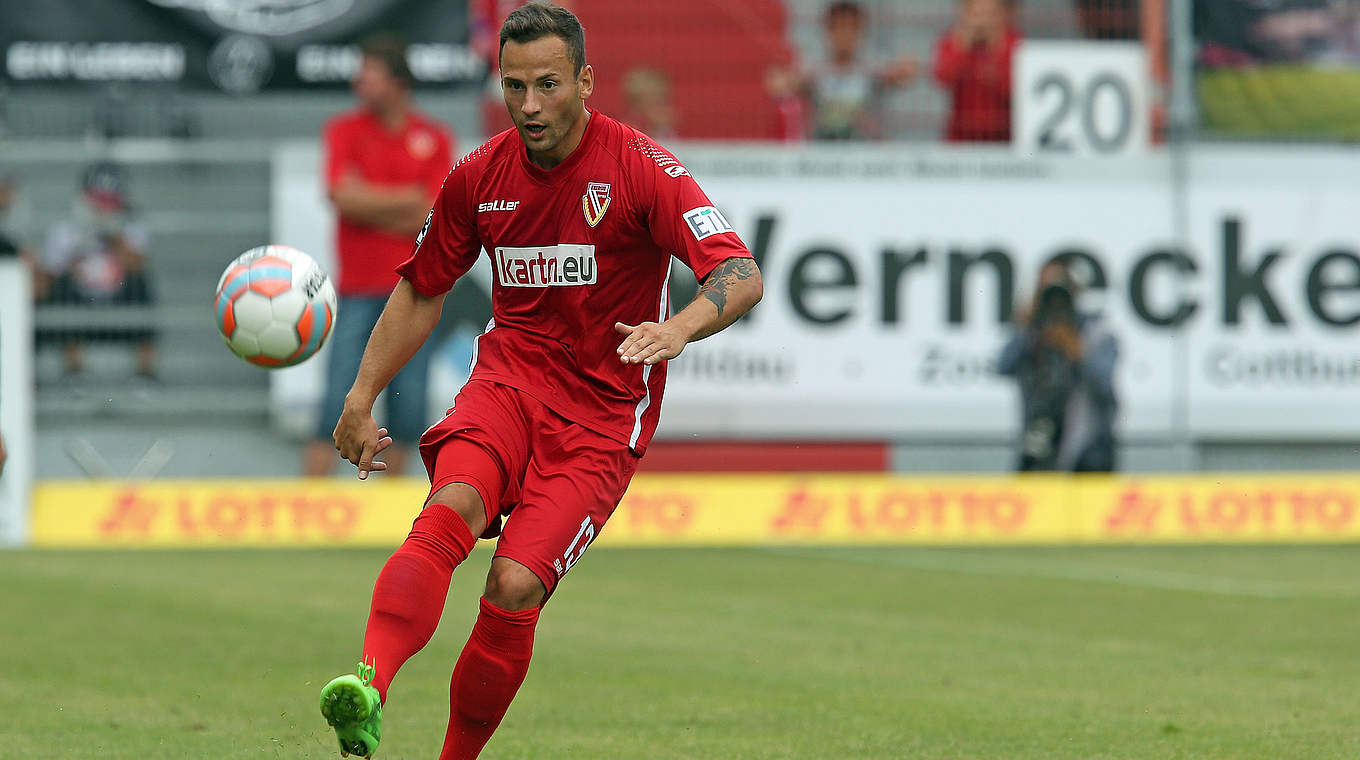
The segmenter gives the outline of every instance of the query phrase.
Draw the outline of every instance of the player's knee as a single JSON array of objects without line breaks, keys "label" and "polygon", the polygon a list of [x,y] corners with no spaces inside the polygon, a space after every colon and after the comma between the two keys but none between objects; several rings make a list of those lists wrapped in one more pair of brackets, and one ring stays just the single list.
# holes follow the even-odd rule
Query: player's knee
[{"label": "player's knee", "polygon": [[487,580],[484,597],[490,603],[502,609],[511,611],[524,610],[541,605],[546,595],[546,589],[540,579],[531,571],[523,565],[503,557],[497,557],[493,561]]},{"label": "player's knee", "polygon": [[460,516],[467,525],[470,533],[476,538],[486,529],[487,523],[486,511],[479,492],[470,485],[462,483],[452,483],[439,489],[428,498],[425,505],[442,504],[450,508]]}]

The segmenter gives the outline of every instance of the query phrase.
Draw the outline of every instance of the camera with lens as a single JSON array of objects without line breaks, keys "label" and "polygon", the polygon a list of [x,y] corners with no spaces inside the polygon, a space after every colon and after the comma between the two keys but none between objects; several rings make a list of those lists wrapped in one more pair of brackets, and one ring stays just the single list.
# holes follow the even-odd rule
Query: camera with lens
[{"label": "camera with lens", "polygon": [[1037,329],[1061,325],[1077,325],[1077,315],[1075,301],[1071,287],[1066,282],[1053,282],[1044,287],[1039,294],[1032,320],[1032,326]]}]

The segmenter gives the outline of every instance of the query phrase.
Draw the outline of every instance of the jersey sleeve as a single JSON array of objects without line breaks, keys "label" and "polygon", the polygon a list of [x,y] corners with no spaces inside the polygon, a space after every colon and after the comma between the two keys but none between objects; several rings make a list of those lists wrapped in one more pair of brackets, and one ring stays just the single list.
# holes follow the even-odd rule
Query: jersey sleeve
[{"label": "jersey sleeve", "polygon": [[693,271],[697,279],[702,282],[717,265],[727,258],[751,258],[750,252],[723,215],[713,204],[686,169],[667,151],[649,139],[639,136],[630,141],[630,147],[638,153],[634,166],[643,176],[639,191],[647,205],[646,216],[653,242],[663,250],[677,257]]},{"label": "jersey sleeve", "polygon": [[471,212],[470,178],[472,174],[467,164],[459,164],[447,176],[422,230],[417,237],[414,251],[410,257],[397,268],[396,272],[424,296],[433,297],[447,292],[461,276],[473,266],[482,246]]}]

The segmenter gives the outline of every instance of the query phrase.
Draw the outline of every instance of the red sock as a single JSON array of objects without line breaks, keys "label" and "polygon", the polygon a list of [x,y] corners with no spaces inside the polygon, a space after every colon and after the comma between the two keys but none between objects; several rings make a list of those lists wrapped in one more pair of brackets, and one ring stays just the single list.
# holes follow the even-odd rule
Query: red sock
[{"label": "red sock", "polygon": [[450,719],[440,760],[472,760],[476,758],[501,721],[526,675],[532,654],[534,631],[540,608],[517,611],[504,611],[483,598],[480,602],[480,613],[454,670],[450,688]]},{"label": "red sock", "polygon": [[363,661],[374,666],[375,674],[372,683],[385,701],[390,683],[404,662],[427,644],[438,625],[454,568],[465,559],[475,542],[464,520],[449,506],[431,503],[418,515],[407,538],[386,563],[376,580],[363,648]]}]

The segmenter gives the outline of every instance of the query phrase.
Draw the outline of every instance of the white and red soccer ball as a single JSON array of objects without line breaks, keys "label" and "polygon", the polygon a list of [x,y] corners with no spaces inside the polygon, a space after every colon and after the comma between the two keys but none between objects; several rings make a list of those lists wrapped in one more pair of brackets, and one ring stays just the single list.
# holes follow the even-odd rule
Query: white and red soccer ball
[{"label": "white and red soccer ball", "polygon": [[268,245],[252,249],[242,254],[226,268],[217,285],[215,311],[218,328],[230,350],[246,361],[261,367],[274,368],[295,365],[314,355],[325,342],[334,324],[337,303],[334,288],[324,270],[307,254],[288,246]]}]

